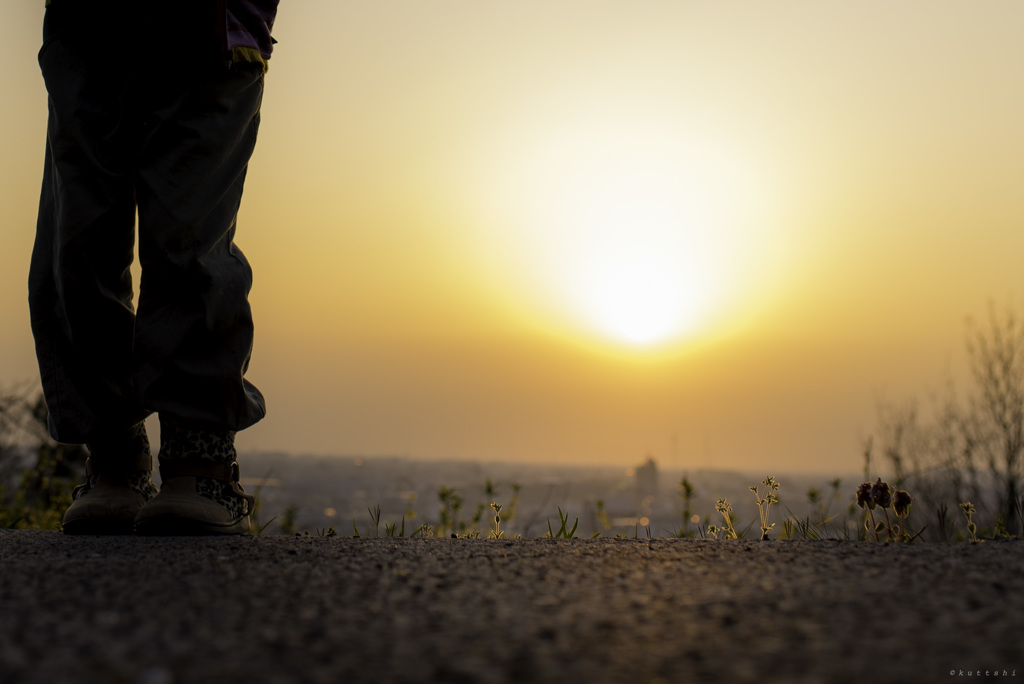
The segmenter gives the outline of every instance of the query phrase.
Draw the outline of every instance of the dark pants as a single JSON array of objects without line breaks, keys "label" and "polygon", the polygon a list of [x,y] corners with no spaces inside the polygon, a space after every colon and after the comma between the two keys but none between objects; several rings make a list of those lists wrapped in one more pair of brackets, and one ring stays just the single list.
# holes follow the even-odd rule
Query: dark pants
[{"label": "dark pants", "polygon": [[[52,436],[61,442],[82,443],[130,428],[152,412],[216,430],[241,430],[260,420],[266,411],[260,391],[243,378],[252,352],[253,324],[247,297],[253,280],[250,266],[233,241],[245,174],[256,140],[263,83],[261,65],[239,64],[227,68],[217,44],[216,3],[184,0],[173,3],[53,0],[44,20],[44,44],[38,56],[50,101],[45,168],[29,282],[31,318]],[[141,277],[137,312],[133,311],[131,274],[137,211]]]}]

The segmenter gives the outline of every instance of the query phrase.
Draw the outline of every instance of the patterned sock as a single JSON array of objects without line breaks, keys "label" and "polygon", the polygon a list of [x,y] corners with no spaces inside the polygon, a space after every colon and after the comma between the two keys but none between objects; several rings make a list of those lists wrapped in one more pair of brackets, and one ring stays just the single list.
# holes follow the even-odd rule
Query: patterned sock
[{"label": "patterned sock", "polygon": [[229,464],[237,460],[234,442],[235,432],[226,430],[210,430],[161,416],[160,420],[161,436],[160,460],[191,460],[196,459]]},{"label": "patterned sock", "polygon": [[[161,444],[159,455],[161,463],[178,460],[208,461],[218,464],[233,464],[236,460],[236,451],[234,445],[235,432],[227,430],[211,430],[193,425],[171,418],[160,416]],[[196,477],[197,491],[200,495],[221,505],[235,517],[251,512],[251,506],[236,479],[232,482],[206,477]]]}]

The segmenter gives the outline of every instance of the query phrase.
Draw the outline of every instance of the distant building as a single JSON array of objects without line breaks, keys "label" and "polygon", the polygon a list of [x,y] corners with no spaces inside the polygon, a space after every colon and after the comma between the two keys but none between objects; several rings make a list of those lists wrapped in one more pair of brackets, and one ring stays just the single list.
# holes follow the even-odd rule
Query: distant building
[{"label": "distant building", "polygon": [[658,469],[656,463],[652,457],[648,456],[647,460],[641,465],[636,467],[634,476],[637,496],[640,501],[644,500],[649,497],[653,498],[658,493]]}]

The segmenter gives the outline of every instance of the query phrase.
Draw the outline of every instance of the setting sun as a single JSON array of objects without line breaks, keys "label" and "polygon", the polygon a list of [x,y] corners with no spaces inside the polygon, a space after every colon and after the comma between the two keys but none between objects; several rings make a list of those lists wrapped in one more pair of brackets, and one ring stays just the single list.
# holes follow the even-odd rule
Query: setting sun
[{"label": "setting sun", "polygon": [[509,263],[510,272],[533,274],[533,283],[519,292],[542,303],[533,307],[534,314],[555,317],[557,327],[634,348],[654,348],[701,333],[715,310],[734,304],[756,266],[743,256],[758,253],[749,247],[760,239],[749,220],[755,197],[750,170],[738,154],[703,134],[674,129],[644,112],[624,108],[613,117],[590,117],[585,125],[546,126],[529,134],[532,144],[508,156],[519,164],[511,175],[497,176],[503,198],[494,204],[507,208],[501,249],[513,255]]}]

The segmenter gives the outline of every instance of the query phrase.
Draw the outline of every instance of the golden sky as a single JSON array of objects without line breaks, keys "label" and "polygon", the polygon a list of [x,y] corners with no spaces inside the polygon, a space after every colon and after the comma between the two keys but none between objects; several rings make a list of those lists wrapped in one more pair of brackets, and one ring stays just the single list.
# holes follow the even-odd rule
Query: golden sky
[{"label": "golden sky", "polygon": [[[461,459],[632,464],[649,454],[671,466],[849,471],[859,468],[859,440],[873,428],[875,397],[923,396],[964,373],[964,317],[984,314],[989,300],[1020,303],[1024,244],[1024,6],[1017,2],[669,2],[645,0],[377,1],[300,0],[281,7],[257,153],[250,168],[237,239],[255,269],[256,351],[249,376],[268,396],[269,417],[239,437],[240,448]],[[9,34],[0,46],[3,238],[0,255],[0,384],[36,377],[24,290],[43,158],[46,101],[36,62],[44,3],[25,0],[8,9]]]}]

